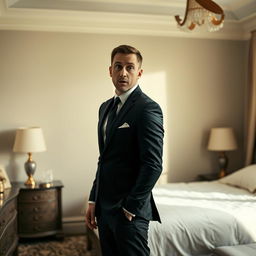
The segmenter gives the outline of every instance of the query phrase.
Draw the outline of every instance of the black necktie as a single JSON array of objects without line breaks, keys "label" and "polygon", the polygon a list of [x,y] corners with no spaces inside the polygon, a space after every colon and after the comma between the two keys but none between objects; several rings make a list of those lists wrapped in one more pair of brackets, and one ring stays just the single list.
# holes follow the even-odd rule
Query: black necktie
[{"label": "black necktie", "polygon": [[109,111],[107,123],[106,130],[106,137],[108,136],[110,129],[111,125],[112,125],[114,120],[115,120],[116,115],[118,106],[119,103],[121,102],[119,97],[116,97],[114,100],[113,104],[110,110]]}]

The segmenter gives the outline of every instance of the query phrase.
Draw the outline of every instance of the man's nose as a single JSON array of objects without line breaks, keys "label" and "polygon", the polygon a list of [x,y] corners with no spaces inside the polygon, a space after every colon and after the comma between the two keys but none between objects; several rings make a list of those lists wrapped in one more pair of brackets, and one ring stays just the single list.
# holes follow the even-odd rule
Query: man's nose
[{"label": "man's nose", "polygon": [[127,75],[127,71],[124,66],[120,72],[121,77],[122,76],[126,76]]}]

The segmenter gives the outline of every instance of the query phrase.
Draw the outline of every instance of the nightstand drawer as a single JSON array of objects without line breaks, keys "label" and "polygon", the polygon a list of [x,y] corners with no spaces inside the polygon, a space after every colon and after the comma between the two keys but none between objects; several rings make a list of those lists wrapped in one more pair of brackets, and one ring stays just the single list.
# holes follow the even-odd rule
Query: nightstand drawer
[{"label": "nightstand drawer", "polygon": [[19,210],[19,214],[24,216],[25,217],[24,215],[28,215],[40,213],[43,214],[47,214],[52,211],[56,211],[56,210],[58,206],[58,201],[50,201],[52,202],[45,203],[41,203],[27,204],[23,203],[18,205]]},{"label": "nightstand drawer", "polygon": [[52,221],[56,220],[59,213],[58,211],[57,204],[55,201],[54,203],[50,205],[26,206],[28,205],[22,206],[24,205],[19,205],[19,215],[18,217],[19,223],[26,223],[28,224],[32,222],[36,222],[41,221],[43,222]]},{"label": "nightstand drawer", "polygon": [[[55,221],[52,222],[42,223],[29,223],[31,224],[25,223],[22,227],[22,234],[34,234],[44,232],[55,230],[57,229],[57,222]],[[20,227],[19,230],[20,232]]]},{"label": "nightstand drawer", "polygon": [[50,190],[38,191],[33,191],[33,193],[32,193],[29,191],[22,191],[22,192],[19,196],[18,201],[19,199],[19,203],[25,203],[42,202],[56,200],[57,198],[57,193],[56,189],[48,189]]}]

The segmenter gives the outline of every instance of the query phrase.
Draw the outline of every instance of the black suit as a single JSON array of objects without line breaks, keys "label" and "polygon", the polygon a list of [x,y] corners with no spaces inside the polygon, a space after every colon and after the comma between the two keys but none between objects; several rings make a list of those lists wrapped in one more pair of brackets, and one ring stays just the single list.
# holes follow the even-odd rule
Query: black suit
[{"label": "black suit", "polygon": [[[116,221],[122,214],[124,218],[122,207],[137,216],[130,222],[143,221],[156,220],[160,222],[160,218],[151,192],[162,170],[163,124],[163,119],[162,112],[159,105],[142,92],[138,86],[128,98],[118,114],[105,141],[103,139],[103,125],[110,107],[112,99],[105,102],[101,105],[99,112],[98,134],[100,154],[96,176],[90,195],[89,200],[96,202],[96,215],[98,222],[100,233],[101,229],[99,223],[99,219],[104,219],[104,221]],[[127,255],[116,251],[115,256],[120,255]],[[113,255],[109,253],[103,251],[103,255]],[[141,253],[135,253],[134,255],[148,255]],[[123,125],[127,127],[124,128],[118,128]],[[128,251],[127,254],[132,256]]]}]

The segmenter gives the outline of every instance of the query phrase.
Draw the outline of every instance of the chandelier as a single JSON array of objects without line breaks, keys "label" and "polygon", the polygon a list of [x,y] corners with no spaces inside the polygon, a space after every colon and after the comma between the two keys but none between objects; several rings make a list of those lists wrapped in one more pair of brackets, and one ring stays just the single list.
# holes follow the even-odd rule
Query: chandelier
[{"label": "chandelier", "polygon": [[203,27],[210,32],[217,31],[223,27],[224,17],[225,16],[223,11],[221,7],[211,0],[187,0],[187,3],[185,15],[183,22],[179,15],[176,15],[175,18],[178,24],[178,26],[181,30],[186,31],[191,31],[197,26]]}]

